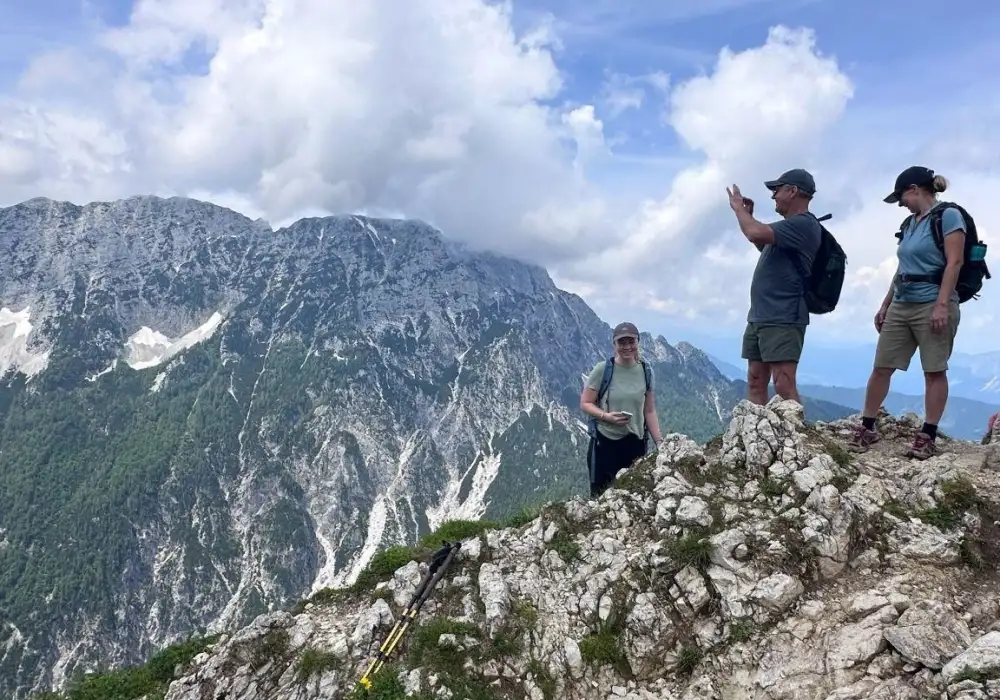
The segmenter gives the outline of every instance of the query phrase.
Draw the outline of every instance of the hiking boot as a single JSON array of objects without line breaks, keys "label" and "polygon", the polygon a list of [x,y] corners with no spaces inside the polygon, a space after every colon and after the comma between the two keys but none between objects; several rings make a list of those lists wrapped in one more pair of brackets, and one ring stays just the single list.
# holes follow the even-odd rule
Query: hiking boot
[{"label": "hiking boot", "polygon": [[847,444],[847,448],[851,451],[856,452],[866,452],[869,447],[880,440],[880,435],[875,429],[867,429],[863,424],[859,424]]},{"label": "hiking boot", "polygon": [[932,456],[936,453],[936,445],[935,440],[925,433],[921,432],[916,435],[912,444],[907,453],[907,457],[915,458],[921,460],[926,459]]}]

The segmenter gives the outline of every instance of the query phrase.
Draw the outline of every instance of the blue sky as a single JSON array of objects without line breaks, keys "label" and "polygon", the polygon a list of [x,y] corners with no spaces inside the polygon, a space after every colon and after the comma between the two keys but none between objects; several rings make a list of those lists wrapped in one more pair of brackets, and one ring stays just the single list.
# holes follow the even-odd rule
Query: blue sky
[{"label": "blue sky", "polygon": [[[651,3],[638,0],[513,0],[511,19],[482,12],[477,0],[370,0],[363,11],[347,0],[302,0],[272,27],[262,50],[257,19],[229,0],[173,0],[168,11],[133,17],[133,3],[116,0],[0,1],[0,146],[14,144],[7,163],[0,163],[0,207],[39,194],[83,202],[144,193],[195,195],[279,224],[304,213],[355,211],[421,217],[441,227],[445,235],[545,265],[560,285],[580,294],[610,323],[627,316],[673,340],[706,335],[740,336],[745,315],[747,286],[754,263],[724,201],[724,185],[737,178],[748,195],[767,202],[761,183],[789,167],[808,166],[818,177],[817,208],[835,213],[830,226],[849,250],[852,285],[841,312],[818,320],[811,336],[824,343],[873,341],[866,324],[887,284],[894,249],[884,232],[898,223],[899,211],[879,203],[896,172],[917,161],[939,169],[954,179],[954,196],[976,212],[982,234],[1000,237],[989,213],[1000,178],[1000,138],[990,126],[1000,118],[1000,53],[982,27],[1000,26],[1000,4],[807,0],[712,0]],[[989,292],[963,316],[963,351],[995,350],[991,323],[1000,323],[1000,292]],[[814,31],[815,46],[765,41],[778,25]],[[550,41],[531,56],[513,41],[543,22]],[[641,90],[642,104],[616,109],[609,96]],[[727,69],[719,61],[724,47],[733,53]],[[171,52],[184,46],[180,64]]]},{"label": "blue sky", "polygon": [[[955,102],[974,97],[983,90],[985,77],[1000,72],[1000,52],[982,27],[1000,26],[1000,4],[976,0],[939,1],[915,0],[904,4],[855,0],[710,0],[685,10],[672,6],[686,3],[653,3],[642,0],[601,0],[597,2],[574,2],[570,0],[531,0],[515,3],[515,17],[533,21],[540,13],[553,13],[564,47],[559,64],[571,74],[563,98],[586,103],[599,94],[609,72],[638,76],[660,70],[669,74],[674,83],[711,70],[722,45],[739,51],[759,45],[769,26],[780,24],[816,28],[822,53],[836,56],[856,85],[850,108],[856,113],[906,108],[907,103]],[[683,147],[673,131],[657,127],[662,104],[651,101],[612,120],[605,112],[599,115],[611,122],[610,134],[619,129],[634,136],[620,148],[619,155],[632,156],[615,169],[616,180],[626,168],[633,172],[652,157],[665,158],[669,166]]]}]

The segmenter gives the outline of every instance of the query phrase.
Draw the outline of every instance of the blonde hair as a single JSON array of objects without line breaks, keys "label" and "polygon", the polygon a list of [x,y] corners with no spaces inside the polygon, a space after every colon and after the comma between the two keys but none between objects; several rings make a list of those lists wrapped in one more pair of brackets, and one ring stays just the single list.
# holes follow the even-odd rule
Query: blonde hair
[{"label": "blonde hair", "polygon": [[945,192],[947,188],[949,183],[946,177],[942,175],[938,174],[934,176],[932,183],[932,188],[935,193],[941,193]]}]

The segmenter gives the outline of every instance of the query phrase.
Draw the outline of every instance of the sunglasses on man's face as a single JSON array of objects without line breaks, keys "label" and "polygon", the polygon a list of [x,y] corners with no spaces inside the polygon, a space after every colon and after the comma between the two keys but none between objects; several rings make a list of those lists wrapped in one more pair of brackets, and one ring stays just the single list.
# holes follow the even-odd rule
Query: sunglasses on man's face
[{"label": "sunglasses on man's face", "polygon": [[623,337],[625,338],[620,338],[616,341],[619,346],[628,346],[636,344],[636,339],[631,337]]}]

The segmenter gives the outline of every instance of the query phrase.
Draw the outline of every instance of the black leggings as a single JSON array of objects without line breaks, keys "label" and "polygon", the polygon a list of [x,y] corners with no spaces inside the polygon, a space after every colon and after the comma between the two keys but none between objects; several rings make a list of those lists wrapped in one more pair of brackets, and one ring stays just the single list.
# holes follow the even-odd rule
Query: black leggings
[{"label": "black leggings", "polygon": [[598,431],[595,437],[591,438],[588,453],[588,465],[590,476],[590,498],[595,498],[612,485],[619,470],[630,467],[633,462],[646,454],[646,441],[631,433],[619,439],[609,438]]}]

